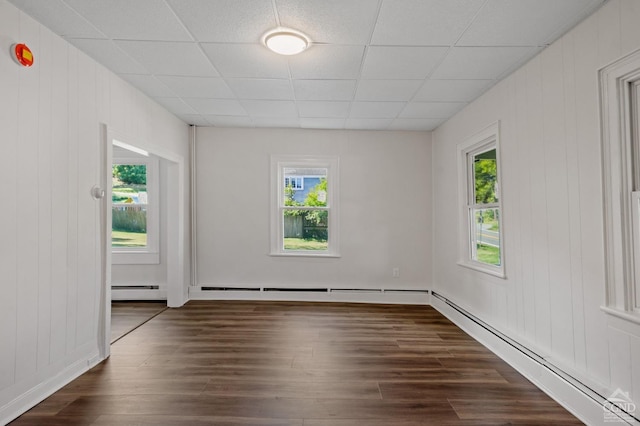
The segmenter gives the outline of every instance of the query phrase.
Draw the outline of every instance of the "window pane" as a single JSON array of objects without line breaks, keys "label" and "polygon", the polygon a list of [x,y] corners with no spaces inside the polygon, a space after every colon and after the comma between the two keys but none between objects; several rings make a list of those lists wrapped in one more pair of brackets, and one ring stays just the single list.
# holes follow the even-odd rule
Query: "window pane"
[{"label": "window pane", "polygon": [[493,149],[474,156],[474,191],[476,204],[485,204],[498,202],[499,196],[497,189],[497,172],[496,149]]},{"label": "window pane", "polygon": [[147,247],[147,206],[138,204],[120,204],[112,206],[112,247]]},{"label": "window pane", "polygon": [[488,209],[473,209],[475,245],[475,250],[472,258],[476,261],[492,265],[500,266],[501,262],[500,247],[499,210],[500,209],[494,208]]},{"label": "window pane", "polygon": [[328,250],[328,211],[324,210],[301,210],[287,209],[283,211],[283,232],[284,250],[294,250],[298,251],[315,250]]},{"label": "window pane", "polygon": [[112,247],[147,247],[147,190],[146,186],[147,178],[147,165],[118,164],[113,166],[112,199]]},{"label": "window pane", "polygon": [[284,167],[284,179],[283,194],[284,206],[311,206],[315,207],[320,206],[324,207],[327,206],[327,180],[328,170],[325,168],[294,168]]}]

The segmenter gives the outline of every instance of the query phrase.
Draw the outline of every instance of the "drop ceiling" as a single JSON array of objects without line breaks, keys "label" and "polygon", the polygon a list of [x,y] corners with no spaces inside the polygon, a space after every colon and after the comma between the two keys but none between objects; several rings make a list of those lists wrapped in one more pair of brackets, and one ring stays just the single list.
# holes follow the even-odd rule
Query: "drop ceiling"
[{"label": "drop ceiling", "polygon": [[[607,0],[8,0],[15,5],[142,91],[189,124],[226,127],[273,127],[394,130],[432,130],[594,11]],[[312,41],[310,48],[294,57],[280,56],[266,49],[260,41],[267,31],[280,26],[292,28],[306,33]]]}]

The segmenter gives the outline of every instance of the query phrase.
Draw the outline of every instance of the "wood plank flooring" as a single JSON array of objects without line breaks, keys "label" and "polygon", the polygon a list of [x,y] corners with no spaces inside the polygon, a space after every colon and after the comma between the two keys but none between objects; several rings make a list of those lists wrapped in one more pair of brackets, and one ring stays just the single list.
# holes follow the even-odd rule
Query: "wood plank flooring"
[{"label": "wood plank flooring", "polygon": [[111,341],[112,343],[136,328],[151,318],[167,308],[166,302],[162,301],[114,301],[111,305]]},{"label": "wood plank flooring", "polygon": [[112,345],[112,356],[13,422],[13,426],[33,425],[160,426],[188,425],[261,426],[384,426],[517,424],[538,425],[572,425],[583,424],[485,348],[468,336],[431,307],[421,306],[282,302],[192,302],[181,308],[166,310]]}]

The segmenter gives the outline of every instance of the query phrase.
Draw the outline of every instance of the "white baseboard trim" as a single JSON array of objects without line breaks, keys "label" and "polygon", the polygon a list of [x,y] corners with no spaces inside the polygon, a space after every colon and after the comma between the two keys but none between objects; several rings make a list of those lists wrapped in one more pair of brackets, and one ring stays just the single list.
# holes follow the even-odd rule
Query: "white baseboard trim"
[{"label": "white baseboard trim", "polygon": [[[526,347],[519,345],[486,326],[483,322],[438,293],[433,291],[431,299],[431,305],[468,334],[489,349],[519,372],[544,392],[583,422],[588,425],[612,424],[610,420],[605,423],[604,410],[605,396],[599,395],[594,391],[570,380],[568,373],[565,378],[559,369],[546,364],[544,360]],[[640,425],[640,422],[633,421],[629,422],[620,418],[615,424],[625,424]]]},{"label": "white baseboard trim", "polygon": [[267,301],[331,302],[360,303],[418,304],[427,306],[430,302],[430,295],[429,290],[387,290],[365,289],[299,289],[295,290],[289,289],[259,288],[249,289],[251,288],[240,289],[215,287],[211,288],[203,287],[189,287],[189,300],[244,300]]},{"label": "white baseboard trim", "polygon": [[46,379],[34,387],[25,392],[0,408],[0,425],[7,424],[15,419],[57,391],[89,370],[102,361],[99,357],[97,351],[86,358],[79,360],[68,366],[58,373],[53,376]]}]

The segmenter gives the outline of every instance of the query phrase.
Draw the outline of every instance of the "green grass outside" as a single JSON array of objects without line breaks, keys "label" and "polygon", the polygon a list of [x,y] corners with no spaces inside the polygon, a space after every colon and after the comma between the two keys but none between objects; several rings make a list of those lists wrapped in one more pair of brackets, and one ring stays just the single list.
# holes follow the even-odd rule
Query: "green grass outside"
[{"label": "green grass outside", "polygon": [[121,231],[117,231],[113,230],[112,233],[112,247],[146,247],[147,243],[147,233],[141,233]]},{"label": "green grass outside", "polygon": [[324,241],[308,239],[307,240],[299,238],[284,238],[284,250],[328,250],[328,243],[326,240]]},{"label": "green grass outside", "polygon": [[500,265],[500,249],[497,247],[490,246],[478,244],[476,254],[477,252],[477,260],[480,262],[493,265]]}]

